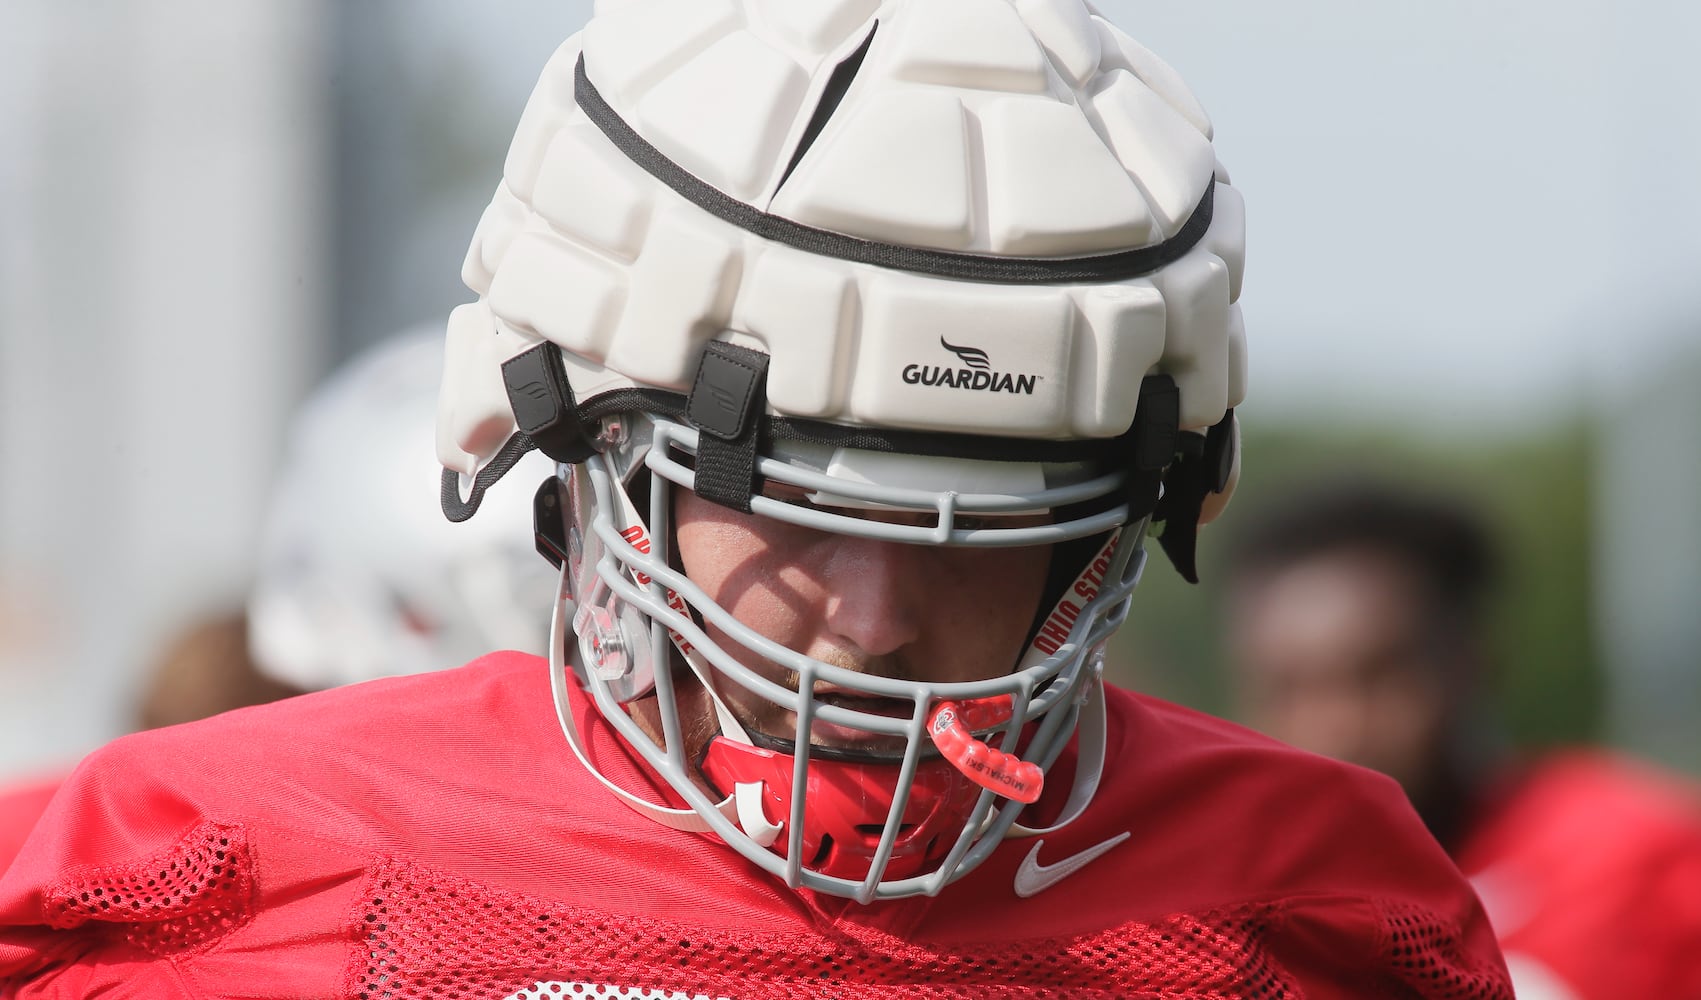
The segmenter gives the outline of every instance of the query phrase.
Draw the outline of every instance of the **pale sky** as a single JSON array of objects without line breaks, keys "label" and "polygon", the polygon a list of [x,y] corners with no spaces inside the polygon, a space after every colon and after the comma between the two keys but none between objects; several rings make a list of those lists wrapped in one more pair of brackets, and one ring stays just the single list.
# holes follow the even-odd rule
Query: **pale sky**
[{"label": "pale sky", "polygon": [[1701,84],[1691,69],[1692,47],[1701,36],[1701,5],[1653,0],[1438,0],[1374,3],[1328,0],[1275,4],[1252,0],[1201,3],[1101,0],[1103,11],[1179,68],[1214,116],[1220,155],[1249,200],[1249,271],[1245,291],[1255,399],[1282,411],[1372,405],[1403,415],[1435,414],[1443,423],[1539,420],[1583,397],[1614,399],[1636,377],[1701,344],[1701,284],[1692,277],[1701,243]]}]

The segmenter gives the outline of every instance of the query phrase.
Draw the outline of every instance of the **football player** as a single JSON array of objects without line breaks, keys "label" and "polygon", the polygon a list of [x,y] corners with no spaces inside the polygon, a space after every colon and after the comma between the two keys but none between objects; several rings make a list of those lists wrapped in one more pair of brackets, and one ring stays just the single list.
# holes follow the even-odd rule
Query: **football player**
[{"label": "football player", "polygon": [[1363,480],[1329,483],[1289,496],[1243,532],[1231,550],[1229,637],[1242,712],[1257,728],[1300,747],[1382,771],[1398,780],[1433,833],[1475,883],[1502,944],[1519,996],[1528,1000],[1604,1000],[1622,997],[1701,997],[1701,788],[1619,753],[1578,747],[1525,756],[1513,753],[1492,705],[1493,664],[1486,620],[1500,558],[1481,516],[1459,501]]},{"label": "football player", "polygon": [[463,270],[478,299],[451,315],[438,427],[445,512],[465,520],[520,456],[539,449],[559,464],[533,502],[538,547],[561,572],[549,658],[496,654],[459,669],[338,689],[111,746],[84,764],[0,888],[0,973],[43,993],[123,982],[133,995],[483,997],[1509,996],[1499,956],[1475,897],[1387,779],[1285,748],[1222,722],[1103,684],[1100,657],[1143,572],[1147,531],[1190,577],[1196,529],[1225,502],[1238,470],[1233,407],[1244,393],[1242,201],[1214,157],[1209,120],[1173,70],[1077,0],[629,0],[604,6],[544,69]]}]

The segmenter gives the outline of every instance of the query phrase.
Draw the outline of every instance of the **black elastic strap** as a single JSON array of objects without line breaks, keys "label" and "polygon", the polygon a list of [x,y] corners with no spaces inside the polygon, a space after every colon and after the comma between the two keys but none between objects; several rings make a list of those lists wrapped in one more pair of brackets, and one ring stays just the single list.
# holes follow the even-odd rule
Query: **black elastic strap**
[{"label": "black elastic strap", "polygon": [[588,78],[582,53],[575,69],[575,98],[579,107],[630,160],[683,197],[723,221],[771,241],[821,256],[939,277],[1001,284],[1051,284],[1119,281],[1151,273],[1182,257],[1201,240],[1211,225],[1215,181],[1207,183],[1202,197],[1188,220],[1173,237],[1154,245],[1096,255],[1073,257],[1000,256],[912,247],[870,240],[804,225],[760,210],[713,187],[668,158],[634,131],[604,100]]},{"label": "black elastic strap", "polygon": [[714,340],[707,344],[686,403],[686,417],[700,431],[695,462],[694,491],[698,496],[734,510],[750,513],[757,480],[757,456],[761,417],[766,408],[765,381],[769,358],[765,353]]},{"label": "black elastic strap", "polygon": [[493,458],[475,475],[467,500],[462,500],[459,494],[459,475],[455,470],[444,468],[440,482],[440,504],[446,519],[457,524],[472,517],[481,505],[485,491],[509,471],[521,458],[536,446],[524,432],[517,432],[508,438]]},{"label": "black elastic strap", "polygon": [[1192,432],[1183,432],[1180,454],[1163,478],[1163,495],[1155,515],[1165,523],[1159,539],[1160,545],[1179,573],[1190,583],[1198,583],[1197,564],[1198,522],[1206,495],[1224,491],[1233,462],[1233,408],[1203,435]]}]

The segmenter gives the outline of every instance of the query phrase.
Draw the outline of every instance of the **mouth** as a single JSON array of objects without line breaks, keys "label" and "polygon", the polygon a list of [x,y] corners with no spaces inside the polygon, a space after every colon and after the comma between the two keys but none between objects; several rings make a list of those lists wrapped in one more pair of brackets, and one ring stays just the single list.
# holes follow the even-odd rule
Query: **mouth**
[{"label": "mouth", "polygon": [[[828,722],[817,717],[812,722],[809,738],[812,753],[825,759],[839,759],[872,763],[895,764],[902,760],[908,741],[904,735],[876,732],[855,726]],[[817,704],[864,715],[906,721],[913,717],[916,705],[907,699],[871,695],[820,685],[813,696]],[[770,717],[766,725],[752,725],[752,719],[741,719],[753,742],[767,749],[788,754],[796,753],[797,715],[789,711]]]},{"label": "mouth", "polygon": [[818,703],[849,711],[888,718],[911,718],[915,711],[914,703],[906,699],[871,695],[834,688],[823,687],[816,690],[814,698]]},{"label": "mouth", "polygon": [[[892,759],[901,758],[907,743],[905,736],[873,732],[850,725],[843,725],[816,718],[810,727],[810,743],[816,747]],[[838,690],[829,690],[815,695],[819,704],[865,715],[906,721],[914,715],[915,709],[913,702],[902,699],[869,695]]]}]

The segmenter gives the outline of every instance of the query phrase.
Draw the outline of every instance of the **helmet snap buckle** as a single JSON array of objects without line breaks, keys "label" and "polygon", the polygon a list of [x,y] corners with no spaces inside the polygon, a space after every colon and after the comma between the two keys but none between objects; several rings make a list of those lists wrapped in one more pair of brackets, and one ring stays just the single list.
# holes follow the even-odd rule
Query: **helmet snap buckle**
[{"label": "helmet snap buckle", "polygon": [[575,625],[581,651],[588,668],[594,671],[601,680],[608,682],[619,681],[631,672],[632,664],[627,637],[623,626],[605,606],[585,606],[580,609]]}]

